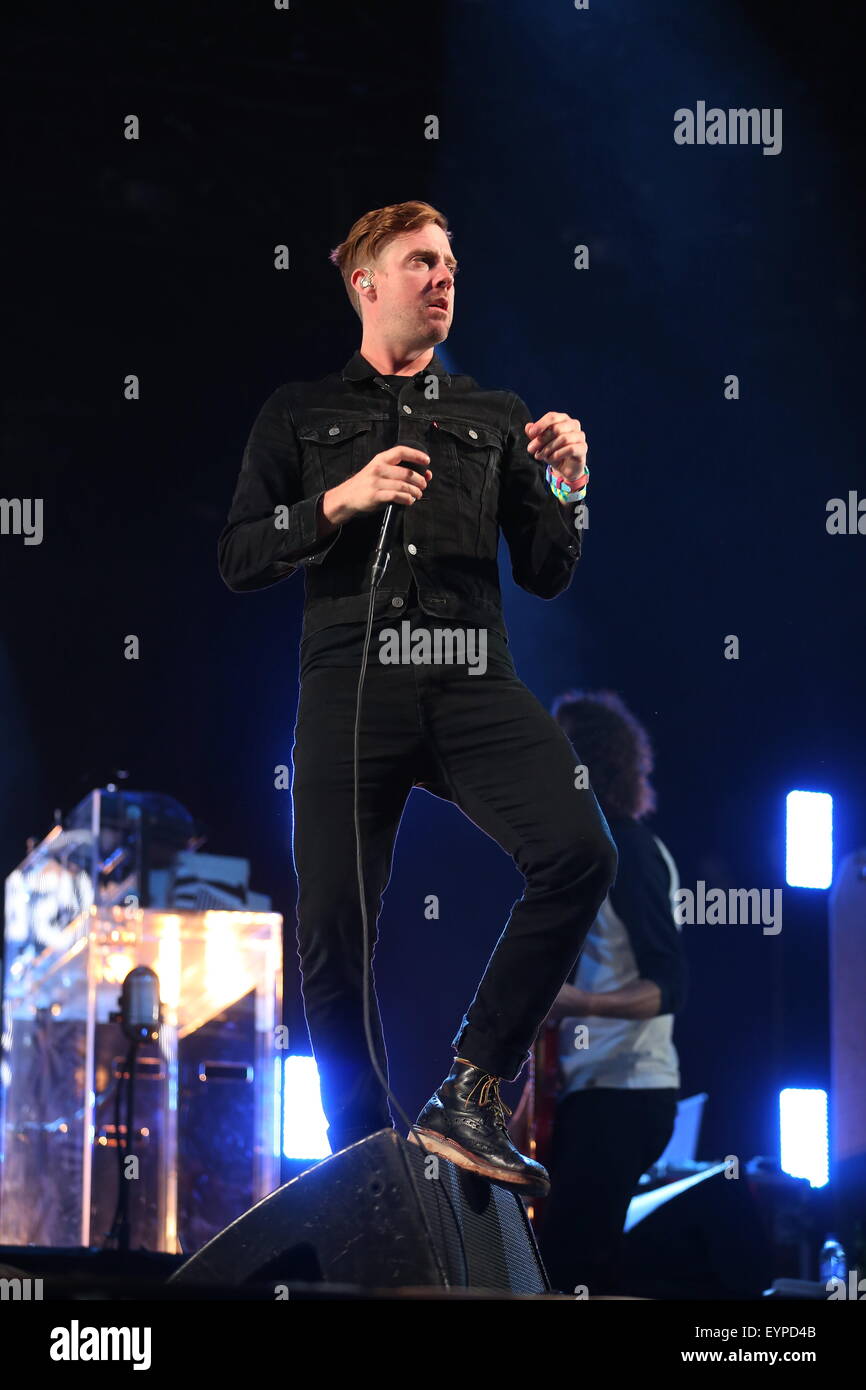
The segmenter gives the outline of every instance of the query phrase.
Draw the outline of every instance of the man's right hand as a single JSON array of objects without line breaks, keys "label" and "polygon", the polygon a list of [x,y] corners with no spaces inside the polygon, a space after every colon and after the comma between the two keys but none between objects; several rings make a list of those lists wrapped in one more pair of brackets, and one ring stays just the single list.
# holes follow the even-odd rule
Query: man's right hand
[{"label": "man's right hand", "polygon": [[322,509],[326,520],[337,527],[358,514],[373,512],[390,503],[408,507],[422,496],[433,473],[427,466],[421,474],[411,467],[401,466],[401,461],[411,461],[421,466],[430,464],[430,457],[422,451],[399,444],[374,456],[370,462],[344,482],[325,492],[322,501]]}]

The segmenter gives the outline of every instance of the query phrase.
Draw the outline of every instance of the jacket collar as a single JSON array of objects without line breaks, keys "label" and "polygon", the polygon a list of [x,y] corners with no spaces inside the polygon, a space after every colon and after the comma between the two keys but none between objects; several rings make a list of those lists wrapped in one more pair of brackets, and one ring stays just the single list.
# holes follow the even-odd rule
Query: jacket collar
[{"label": "jacket collar", "polygon": [[[343,379],[357,381],[376,378],[380,375],[358,349],[344,367],[341,374]],[[430,362],[412,377],[407,377],[407,381],[412,379],[417,383],[421,382],[426,376],[433,374],[440,378],[445,386],[450,386],[451,378],[438,355],[434,352]]]}]

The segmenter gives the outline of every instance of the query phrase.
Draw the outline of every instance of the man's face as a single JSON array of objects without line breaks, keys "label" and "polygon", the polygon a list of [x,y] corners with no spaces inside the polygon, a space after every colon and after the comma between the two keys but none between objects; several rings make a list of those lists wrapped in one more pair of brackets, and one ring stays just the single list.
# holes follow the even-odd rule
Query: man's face
[{"label": "man's face", "polygon": [[427,223],[415,231],[403,233],[392,239],[380,253],[373,271],[376,300],[371,306],[377,331],[416,347],[431,346],[446,340],[452,323],[454,307],[454,272],[457,264],[447,234],[436,223]]}]

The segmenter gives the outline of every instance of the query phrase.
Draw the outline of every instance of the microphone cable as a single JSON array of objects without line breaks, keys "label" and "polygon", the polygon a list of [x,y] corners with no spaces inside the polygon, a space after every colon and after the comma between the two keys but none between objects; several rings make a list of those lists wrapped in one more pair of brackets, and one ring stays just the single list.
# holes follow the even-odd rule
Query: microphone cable
[{"label": "microphone cable", "polygon": [[[353,745],[354,819],[357,876],[362,923],[363,945],[363,983],[364,1029],[369,1057],[376,1076],[409,1131],[415,1128],[390,1086],[380,1067],[372,1035],[370,997],[372,986],[369,927],[364,879],[359,800],[359,739],[363,692],[370,647],[376,593],[388,564],[389,554],[385,554],[384,563],[380,563],[389,516],[387,512],[372,568],[367,619],[357,691]],[[465,1286],[469,1287],[469,1265],[462,1226],[446,1182],[441,1182],[442,1190],[450,1207],[459,1241],[464,1271]],[[420,1210],[424,1213],[424,1206],[410,1162],[407,1166],[410,1179]],[[438,1174],[439,1157],[426,1147],[419,1133],[415,1130],[415,1138],[424,1153],[435,1159]]]}]

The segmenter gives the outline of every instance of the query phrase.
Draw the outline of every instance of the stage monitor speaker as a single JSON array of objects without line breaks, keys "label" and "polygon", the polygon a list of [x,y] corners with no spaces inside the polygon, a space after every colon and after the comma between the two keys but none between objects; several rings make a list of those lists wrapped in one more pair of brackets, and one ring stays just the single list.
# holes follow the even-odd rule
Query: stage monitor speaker
[{"label": "stage monitor speaker", "polygon": [[320,1162],[263,1199],[206,1244],[173,1274],[169,1283],[232,1286],[254,1283],[328,1282],[380,1289],[423,1286],[466,1287],[531,1294],[549,1292],[549,1285],[521,1197],[513,1190],[466,1172],[442,1158],[431,1157],[390,1129],[384,1129]]}]

